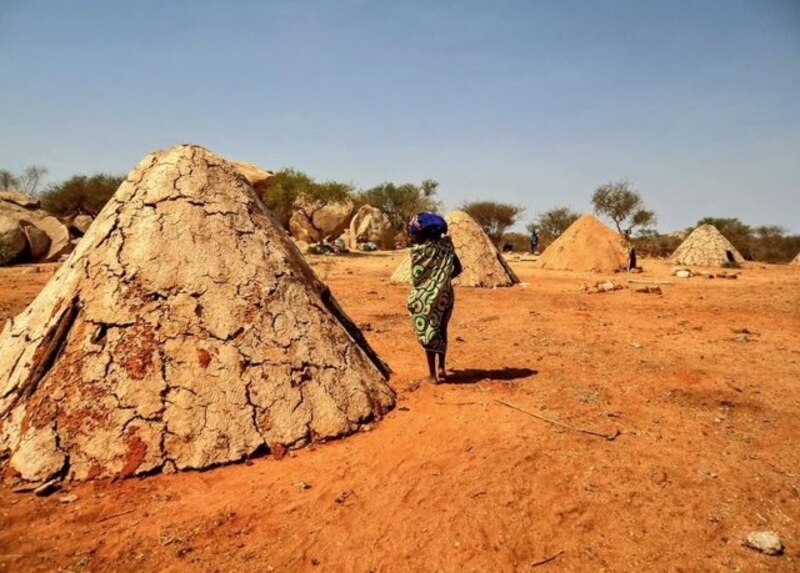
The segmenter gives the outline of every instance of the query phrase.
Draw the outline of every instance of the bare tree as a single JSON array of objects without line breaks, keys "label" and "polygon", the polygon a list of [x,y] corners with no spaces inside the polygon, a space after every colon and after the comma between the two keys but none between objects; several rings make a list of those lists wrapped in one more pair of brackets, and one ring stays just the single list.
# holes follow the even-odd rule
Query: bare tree
[{"label": "bare tree", "polygon": [[16,190],[19,182],[17,177],[10,171],[5,169],[0,169],[0,190]]},{"label": "bare tree", "polygon": [[30,195],[35,195],[39,192],[41,183],[48,170],[41,166],[31,166],[26,168],[22,175],[19,179],[19,183],[18,187],[21,192]]}]

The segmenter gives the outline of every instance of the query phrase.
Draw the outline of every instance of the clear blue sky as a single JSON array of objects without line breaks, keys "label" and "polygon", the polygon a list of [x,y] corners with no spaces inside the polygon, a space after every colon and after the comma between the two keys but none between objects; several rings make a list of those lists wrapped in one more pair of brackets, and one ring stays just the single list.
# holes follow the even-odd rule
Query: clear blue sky
[{"label": "clear blue sky", "polygon": [[492,198],[526,205],[526,218],[558,204],[588,211],[592,189],[609,180],[628,178],[658,213],[662,232],[686,227],[702,216],[734,216],[752,224],[779,224],[800,233],[800,0],[596,1],[301,1],[0,0],[0,166],[17,171],[32,163],[49,167],[51,181],[77,173],[129,171],[148,151],[181,142],[199,143],[225,156],[252,161],[272,170],[291,165],[322,179],[343,179],[363,188],[384,181],[440,180],[441,197],[448,209],[467,199]]}]

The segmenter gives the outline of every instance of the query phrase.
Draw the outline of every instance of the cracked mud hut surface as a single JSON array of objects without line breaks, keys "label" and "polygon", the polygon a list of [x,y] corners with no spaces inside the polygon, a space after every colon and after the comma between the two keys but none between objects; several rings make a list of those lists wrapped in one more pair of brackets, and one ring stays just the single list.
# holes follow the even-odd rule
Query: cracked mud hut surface
[{"label": "cracked mud hut surface", "polygon": [[162,470],[202,468],[239,460],[268,449],[277,455],[316,439],[332,438],[353,432],[364,422],[380,417],[394,402],[386,368],[257,199],[248,183],[230,163],[197,146],[180,146],[147,156],[129,175],[75,251],[27,309],[7,325],[0,336],[0,456],[23,480],[38,481],[59,475],[74,479],[137,475]]},{"label": "cracked mud hut surface", "polygon": [[[481,227],[470,215],[462,211],[453,211],[445,216],[448,226],[448,234],[452,239],[457,254],[463,266],[463,273],[452,283],[458,286],[487,288],[511,286],[519,283],[519,279]],[[410,257],[406,257],[397,268],[391,278],[391,282],[401,284],[411,284],[411,266]]]}]

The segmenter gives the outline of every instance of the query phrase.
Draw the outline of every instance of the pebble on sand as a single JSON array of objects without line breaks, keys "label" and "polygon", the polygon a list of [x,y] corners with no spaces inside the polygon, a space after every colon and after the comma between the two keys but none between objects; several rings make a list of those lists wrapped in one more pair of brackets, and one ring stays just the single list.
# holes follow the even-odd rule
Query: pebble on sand
[{"label": "pebble on sand", "polygon": [[745,546],[756,550],[768,555],[780,555],[784,548],[779,536],[773,531],[755,531],[748,534],[744,542]]}]

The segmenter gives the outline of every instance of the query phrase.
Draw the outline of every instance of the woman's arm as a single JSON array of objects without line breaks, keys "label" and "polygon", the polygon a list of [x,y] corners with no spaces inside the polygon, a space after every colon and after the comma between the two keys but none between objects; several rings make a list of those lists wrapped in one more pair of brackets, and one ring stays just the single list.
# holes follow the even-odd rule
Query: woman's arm
[{"label": "woman's arm", "polygon": [[454,253],[454,270],[452,275],[452,279],[457,277],[463,272],[463,268],[459,258],[458,258],[457,254]]}]

